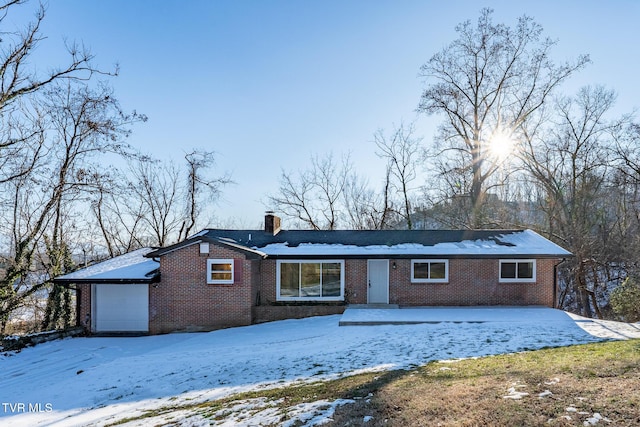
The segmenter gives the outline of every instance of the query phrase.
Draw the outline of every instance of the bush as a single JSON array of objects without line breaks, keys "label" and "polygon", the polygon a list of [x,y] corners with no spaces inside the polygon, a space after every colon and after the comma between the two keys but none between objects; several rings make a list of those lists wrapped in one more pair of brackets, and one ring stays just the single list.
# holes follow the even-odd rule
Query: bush
[{"label": "bush", "polygon": [[624,282],[611,292],[610,299],[610,304],[614,312],[628,322],[635,322],[640,321],[640,287],[636,278],[627,277]]}]

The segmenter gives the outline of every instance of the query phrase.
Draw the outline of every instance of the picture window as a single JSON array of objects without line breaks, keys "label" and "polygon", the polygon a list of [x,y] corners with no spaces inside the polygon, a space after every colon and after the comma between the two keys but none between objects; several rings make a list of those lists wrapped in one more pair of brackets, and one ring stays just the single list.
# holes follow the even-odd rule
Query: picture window
[{"label": "picture window", "polygon": [[277,300],[330,300],[339,301],[344,299],[344,262],[340,260],[306,261],[277,261]]}]

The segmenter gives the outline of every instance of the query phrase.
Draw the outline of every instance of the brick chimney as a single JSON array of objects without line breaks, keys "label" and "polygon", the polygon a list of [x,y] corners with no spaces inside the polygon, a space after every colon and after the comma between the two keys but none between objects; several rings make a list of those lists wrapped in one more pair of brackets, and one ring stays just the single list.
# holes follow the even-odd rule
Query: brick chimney
[{"label": "brick chimney", "polygon": [[265,232],[270,233],[274,235],[277,235],[281,229],[281,219],[275,215],[273,211],[267,211],[265,214]]}]

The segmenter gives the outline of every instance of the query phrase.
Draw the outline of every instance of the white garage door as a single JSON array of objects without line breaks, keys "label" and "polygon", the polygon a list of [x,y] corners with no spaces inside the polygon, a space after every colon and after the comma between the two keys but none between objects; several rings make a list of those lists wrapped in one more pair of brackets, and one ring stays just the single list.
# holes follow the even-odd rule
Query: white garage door
[{"label": "white garage door", "polygon": [[148,315],[149,311],[148,300],[149,293],[147,284],[136,284],[114,285],[98,284],[94,286],[93,306],[94,332],[148,332]]}]

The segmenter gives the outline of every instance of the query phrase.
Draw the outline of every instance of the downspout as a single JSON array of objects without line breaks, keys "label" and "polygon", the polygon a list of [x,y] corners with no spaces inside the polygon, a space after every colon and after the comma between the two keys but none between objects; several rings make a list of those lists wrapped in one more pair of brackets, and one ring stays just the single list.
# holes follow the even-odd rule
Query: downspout
[{"label": "downspout", "polygon": [[75,324],[76,322],[76,327],[80,327],[81,325],[80,315],[81,311],[82,296],[82,292],[81,287],[76,287],[76,315],[76,319]]},{"label": "downspout", "polygon": [[554,271],[553,292],[553,308],[558,308],[556,307],[557,303],[557,298],[558,266],[560,265],[567,261],[567,260],[568,259],[564,258],[562,260],[554,265]]}]

